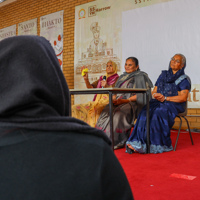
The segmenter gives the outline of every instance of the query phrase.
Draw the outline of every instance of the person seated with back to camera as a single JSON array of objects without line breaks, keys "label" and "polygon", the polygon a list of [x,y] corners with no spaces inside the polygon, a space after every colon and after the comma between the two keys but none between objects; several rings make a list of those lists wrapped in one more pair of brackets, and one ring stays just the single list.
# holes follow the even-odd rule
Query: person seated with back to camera
[{"label": "person seated with back to camera", "polygon": [[[72,116],[81,120],[89,124],[90,126],[95,127],[97,121],[101,113],[104,108],[109,102],[109,98],[108,94],[96,94],[93,99],[93,101],[90,101],[84,104],[77,104],[72,106]],[[100,76],[99,80],[95,81],[91,85],[88,78],[88,74],[86,71],[83,75],[85,82],[87,88],[105,88],[114,87],[117,80],[119,76],[117,73],[117,67],[116,63],[110,60],[107,63],[106,70],[106,74],[102,76]],[[83,66],[82,70],[88,69],[87,68]]]},{"label": "person seated with back to camera", "polygon": [[[114,144],[114,149],[116,149],[124,147],[125,143],[129,137],[130,131],[134,124],[134,122],[142,108],[146,103],[146,95],[141,93],[127,93],[121,94],[113,95],[113,105],[114,103],[113,112],[113,122]],[[147,74],[139,69],[139,63],[137,58],[133,57],[127,57],[125,65],[125,71],[119,78],[116,83],[115,88],[129,88],[133,89],[138,88],[143,88],[148,89],[149,96],[151,96],[151,88],[153,85]],[[110,136],[110,124],[109,109],[109,105],[107,105],[102,112],[96,124],[96,128],[104,131],[109,138]]]},{"label": "person seated with back to camera", "polygon": [[84,122],[69,116],[69,104],[70,99],[69,90],[65,79],[54,51],[49,41],[42,37],[36,36],[15,36],[0,41],[0,89],[1,93],[0,98],[0,164],[0,200],[9,200],[13,199],[18,200],[26,199],[37,200],[95,200],[129,200],[133,199],[132,193],[127,179],[123,170],[111,147],[111,142],[103,132],[91,127]]},{"label": "person seated with back to camera", "polygon": [[[184,112],[186,103],[190,89],[191,89],[191,83],[189,77],[185,74],[184,70],[186,66],[186,59],[184,55],[180,54],[175,54],[171,59],[168,70],[163,70],[161,74],[156,81],[155,86],[152,92],[153,99],[150,102],[150,153],[158,153],[167,152],[173,150],[172,144],[170,136],[170,130],[174,123],[175,117],[180,113]],[[146,143],[146,139],[147,135],[146,130],[146,107],[144,107],[139,116],[137,120],[136,124],[132,133],[126,144],[126,152],[130,153],[130,154],[135,152],[142,153],[146,153],[147,148]]]}]

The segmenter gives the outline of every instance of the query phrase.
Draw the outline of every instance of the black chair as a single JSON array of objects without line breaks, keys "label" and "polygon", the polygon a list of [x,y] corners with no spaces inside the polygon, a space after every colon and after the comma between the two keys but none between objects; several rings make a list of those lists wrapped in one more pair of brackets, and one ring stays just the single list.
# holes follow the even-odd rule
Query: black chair
[{"label": "black chair", "polygon": [[179,128],[178,133],[176,140],[175,146],[174,147],[174,151],[175,151],[177,146],[178,140],[179,137],[182,124],[182,118],[184,118],[187,123],[189,133],[192,145],[194,144],[193,141],[190,128],[189,123],[186,117],[187,115],[187,103],[186,101],[185,111],[183,113],[179,113],[177,116],[180,120]]}]

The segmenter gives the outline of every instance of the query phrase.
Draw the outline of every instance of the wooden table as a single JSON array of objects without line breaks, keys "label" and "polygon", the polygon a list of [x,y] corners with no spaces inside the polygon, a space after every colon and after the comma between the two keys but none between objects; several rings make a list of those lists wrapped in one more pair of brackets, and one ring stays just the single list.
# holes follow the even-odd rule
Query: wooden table
[{"label": "wooden table", "polygon": [[71,115],[71,95],[75,95],[94,94],[109,94],[109,106],[110,124],[110,138],[112,142],[112,148],[114,151],[114,143],[113,124],[113,114],[112,116],[113,110],[112,96],[113,94],[126,93],[144,93],[146,94],[147,106],[147,110],[146,114],[147,118],[147,122],[146,126],[147,132],[147,153],[150,153],[150,136],[149,117],[149,100],[148,89],[139,89],[141,88],[134,89],[130,89],[112,88],[94,88],[90,89],[70,89],[70,99],[69,110]]}]

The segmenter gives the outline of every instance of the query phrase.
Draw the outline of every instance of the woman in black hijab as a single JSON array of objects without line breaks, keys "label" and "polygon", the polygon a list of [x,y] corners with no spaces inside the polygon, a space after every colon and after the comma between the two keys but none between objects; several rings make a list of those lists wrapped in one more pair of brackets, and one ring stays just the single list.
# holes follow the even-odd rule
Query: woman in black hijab
[{"label": "woman in black hijab", "polygon": [[[111,150],[109,139],[99,130],[92,128],[82,121],[69,117],[69,90],[58,61],[53,49],[48,41],[44,38],[36,36],[16,36],[0,41],[0,48],[0,126],[0,175],[1,179],[0,186],[0,199],[31,199],[35,200],[54,199],[83,199],[132,199],[131,191],[125,175],[119,163]],[[119,179],[119,183],[112,180]]]}]

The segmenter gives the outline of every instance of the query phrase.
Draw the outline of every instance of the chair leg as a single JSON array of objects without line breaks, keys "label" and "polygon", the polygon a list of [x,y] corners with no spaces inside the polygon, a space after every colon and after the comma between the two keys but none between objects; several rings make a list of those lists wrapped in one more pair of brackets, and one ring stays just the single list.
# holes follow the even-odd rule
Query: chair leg
[{"label": "chair leg", "polygon": [[176,140],[175,146],[174,147],[174,151],[175,151],[177,146],[178,140],[179,137],[182,124],[182,120],[180,116],[176,116],[180,119],[180,123],[178,133]]},{"label": "chair leg", "polygon": [[192,145],[194,145],[192,137],[190,128],[189,123],[186,117],[184,116],[182,117],[186,120],[189,132]]}]

